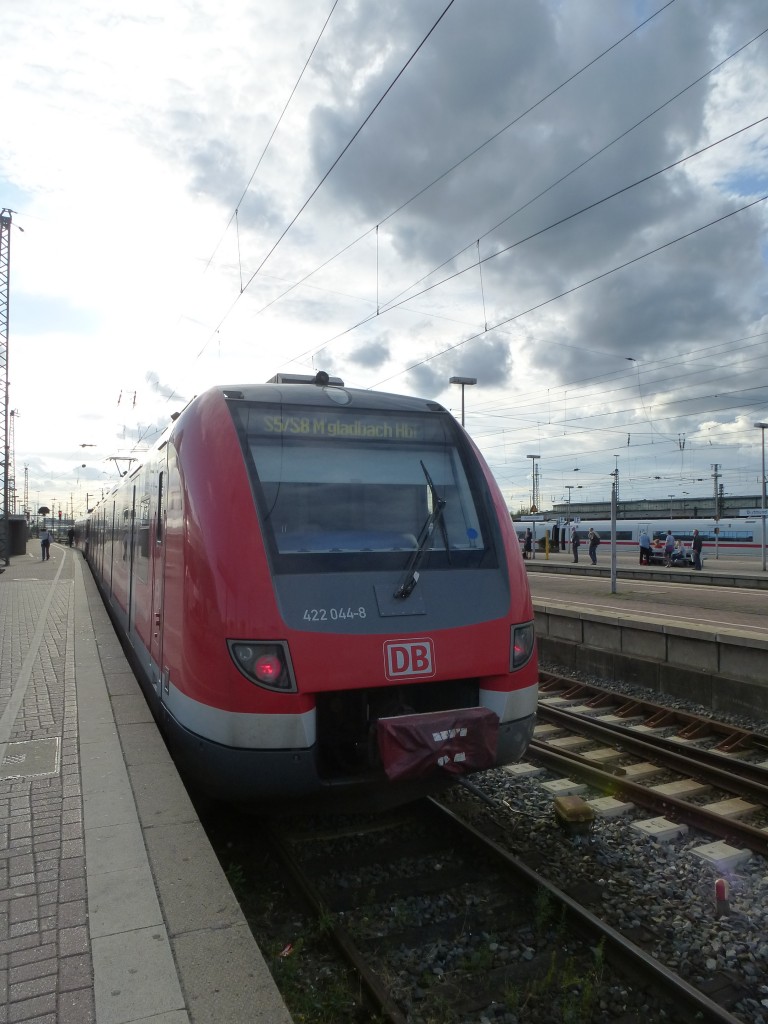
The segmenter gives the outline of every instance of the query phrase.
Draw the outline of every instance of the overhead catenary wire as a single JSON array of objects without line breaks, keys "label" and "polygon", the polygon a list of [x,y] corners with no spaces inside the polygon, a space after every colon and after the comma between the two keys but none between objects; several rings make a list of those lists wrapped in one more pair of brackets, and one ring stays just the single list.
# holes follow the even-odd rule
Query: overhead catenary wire
[{"label": "overhead catenary wire", "polygon": [[[293,357],[294,361],[302,358],[353,332],[376,318],[402,306],[439,287],[474,270],[477,266],[491,261],[600,206],[605,203],[670,171],[755,127],[768,121],[767,115],[658,169],[583,207],[543,227],[471,264],[401,299],[377,306],[376,311],[359,320],[355,324],[341,331],[298,356]],[[510,322],[507,318],[489,329],[487,322],[483,330],[459,343],[444,350],[448,351]],[[436,353],[420,362],[412,365],[371,386],[375,387],[435,358],[443,353]],[[571,289],[553,298],[560,298],[576,289]],[[630,261],[614,269],[621,269],[634,261]],[[541,307],[545,302],[526,312],[530,312]]]},{"label": "overhead catenary wire", "polygon": [[480,331],[475,334],[426,357],[379,381],[370,387],[376,387],[436,358],[461,347],[481,336],[517,320],[558,300],[591,285],[668,248],[694,236],[747,210],[768,199],[768,193],[698,227],[588,279],[511,316],[505,317],[487,331]]},{"label": "overhead catenary wire", "polygon": [[[639,369],[637,368],[635,368],[638,375],[639,378]],[[378,286],[378,273],[377,275],[377,288]],[[378,299],[379,297],[377,293],[377,295],[377,305],[378,303]],[[479,267],[480,271],[481,273],[481,267]],[[477,264],[476,264],[474,265],[479,265]],[[485,325],[486,327],[488,326],[486,325]],[[479,250],[479,245],[478,248]],[[758,38],[757,36],[756,38]],[[439,354],[438,352],[437,354]],[[478,261],[479,263],[479,260]],[[484,320],[484,317],[483,318]]]},{"label": "overhead catenary wire", "polygon": [[[722,68],[731,60],[758,40],[768,32],[767,27],[731,53],[637,121],[544,188],[479,236],[479,240],[483,240],[530,206],[619,142],[693,88]],[[459,257],[469,246],[465,246],[444,260],[407,289],[400,292],[390,301],[395,301],[425,280]]]},{"label": "overhead catenary wire", "polygon": [[[673,4],[674,0],[665,4],[586,63],[473,149],[380,219],[377,225],[369,228],[260,308],[255,315],[260,315],[347,252],[374,231],[378,232],[380,227],[399,213],[517,124],[546,101],[555,95]],[[546,192],[607,149],[690,88],[725,63],[739,51],[735,51],[709,71],[609,143],[537,196],[524,205],[529,205]],[[456,254],[446,260],[429,273],[434,273],[475,243],[471,241]],[[313,349],[293,356],[291,362],[299,361],[317,349]],[[484,238],[501,225],[497,224],[479,237]],[[511,218],[518,210],[509,215],[502,224]]]},{"label": "overhead catenary wire", "polygon": [[[341,150],[315,187],[276,240],[253,272],[245,285],[241,287],[240,293],[216,328],[212,337],[218,331],[231,310],[257,276],[306,208],[386,98],[456,1],[450,0],[416,48],[411,54],[348,141]],[[202,354],[212,338],[209,338],[198,355]]]},{"label": "overhead catenary wire", "polygon": [[334,0],[333,4],[313,45],[301,71],[275,123],[244,189],[234,208],[233,212],[222,235],[205,265],[205,271],[209,268],[227,232],[232,224],[237,218],[239,210],[275,136],[306,72],[337,6],[339,0]]},{"label": "overhead catenary wire", "polygon": [[[645,365],[636,360],[638,374],[642,364],[642,371],[646,378],[645,387],[652,387],[655,383],[669,384],[669,371],[681,363],[704,358],[727,357],[727,364],[733,365],[735,358],[751,349],[755,349],[754,360],[758,368],[765,369],[768,385],[768,369],[765,365],[764,350],[767,331],[680,352],[655,359],[652,364]],[[605,397],[613,391],[606,392],[606,383],[617,378],[623,379],[631,376],[630,382],[619,390],[631,391],[636,386],[634,381],[635,369],[623,368],[564,382],[554,387],[514,394],[514,411],[498,404],[498,400],[493,400],[494,414],[487,413],[487,404],[480,399],[473,402],[473,411],[484,415],[503,416],[514,415],[521,416],[529,406],[538,408],[545,399],[549,407],[560,400],[558,393],[566,394],[576,389],[583,391],[590,387],[600,388],[601,397]],[[729,374],[721,361],[717,361],[710,367],[689,368],[686,372],[686,383],[695,377],[714,374],[718,384],[732,376],[739,377],[738,371]],[[703,395],[700,399],[705,400],[713,395]]]},{"label": "overhead catenary wire", "polygon": [[[522,245],[595,209],[605,203],[670,171],[751,129],[768,121],[767,115],[717,140],[696,150],[662,168],[648,174],[581,208],[510,244],[479,260],[480,264],[488,263]],[[467,267],[457,271],[409,296],[406,301],[411,301],[444,284],[469,272],[474,267]],[[400,301],[393,304],[385,304],[381,310],[382,314],[400,305]]]}]

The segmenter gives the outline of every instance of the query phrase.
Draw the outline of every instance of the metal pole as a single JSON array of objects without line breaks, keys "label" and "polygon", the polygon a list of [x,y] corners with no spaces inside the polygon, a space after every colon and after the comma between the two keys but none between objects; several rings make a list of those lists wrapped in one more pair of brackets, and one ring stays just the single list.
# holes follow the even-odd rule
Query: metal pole
[{"label": "metal pole", "polygon": [[764,422],[758,422],[753,425],[761,430],[761,480],[762,484],[761,489],[761,526],[762,532],[761,539],[762,571],[766,572],[766,480],[765,457],[765,430],[768,424]]},{"label": "metal pole", "polygon": [[567,545],[570,541],[571,506],[571,492],[574,485],[565,485],[568,492],[567,522],[566,529],[566,543]]},{"label": "metal pole", "polygon": [[614,595],[617,591],[617,561],[616,538],[617,495],[617,486],[618,468],[613,475],[611,495],[611,586],[610,590]]},{"label": "metal pole", "polygon": [[2,524],[0,530],[0,559],[7,567],[10,563],[10,512],[9,489],[10,463],[9,414],[9,368],[10,272],[10,239],[13,211],[4,207],[0,213],[0,363],[2,367],[3,380],[0,384],[2,391],[0,398],[3,407],[2,418],[3,475],[2,514]]}]

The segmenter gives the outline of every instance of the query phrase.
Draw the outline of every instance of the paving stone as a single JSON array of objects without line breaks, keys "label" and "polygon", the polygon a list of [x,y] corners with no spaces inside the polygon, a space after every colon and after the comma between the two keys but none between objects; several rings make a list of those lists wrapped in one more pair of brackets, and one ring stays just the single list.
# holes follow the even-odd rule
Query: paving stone
[{"label": "paving stone", "polygon": [[61,958],[58,962],[59,986],[61,991],[86,988],[93,988],[93,968],[89,952]]},{"label": "paving stone", "polygon": [[59,961],[55,958],[46,958],[15,967],[9,968],[9,980],[12,982],[19,982],[48,975],[56,975],[59,969]]}]

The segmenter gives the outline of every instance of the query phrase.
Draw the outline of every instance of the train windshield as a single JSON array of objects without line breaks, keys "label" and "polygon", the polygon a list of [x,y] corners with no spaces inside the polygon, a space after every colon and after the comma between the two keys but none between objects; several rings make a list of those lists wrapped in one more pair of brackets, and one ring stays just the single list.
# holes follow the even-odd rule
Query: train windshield
[{"label": "train windshield", "polygon": [[302,408],[239,403],[232,408],[238,420],[264,530],[277,572],[389,568],[402,568],[416,552],[425,568],[495,567],[498,559],[489,524],[490,501],[484,479],[468,445],[448,413]]}]

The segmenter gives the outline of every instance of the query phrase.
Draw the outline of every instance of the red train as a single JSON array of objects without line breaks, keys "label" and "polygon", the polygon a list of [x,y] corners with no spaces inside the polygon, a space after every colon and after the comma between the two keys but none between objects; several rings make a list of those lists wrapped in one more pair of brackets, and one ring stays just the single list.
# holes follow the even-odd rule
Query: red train
[{"label": "red train", "polygon": [[443,407],[435,402],[347,388],[320,372],[315,379],[276,378],[264,386],[212,388],[189,403],[149,454],[79,525],[77,543],[88,559],[121,636],[130,648],[142,685],[182,773],[211,796],[225,800],[260,801],[331,794],[410,796],[464,773],[517,760],[526,749],[534,727],[538,674],[530,593],[512,522],[490,472],[466,433]]}]

